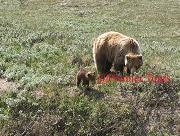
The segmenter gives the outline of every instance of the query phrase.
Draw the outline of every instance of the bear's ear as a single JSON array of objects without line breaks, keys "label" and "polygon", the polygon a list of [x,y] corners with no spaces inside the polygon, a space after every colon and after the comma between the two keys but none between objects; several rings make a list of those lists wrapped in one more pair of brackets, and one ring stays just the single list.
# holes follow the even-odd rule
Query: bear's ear
[{"label": "bear's ear", "polygon": [[141,60],[142,60],[142,55],[138,55],[138,57],[137,58]]},{"label": "bear's ear", "polygon": [[130,55],[126,55],[126,59],[128,60],[132,57]]},{"label": "bear's ear", "polygon": [[128,61],[131,57],[128,55],[126,55],[125,58],[125,66],[126,66]]}]

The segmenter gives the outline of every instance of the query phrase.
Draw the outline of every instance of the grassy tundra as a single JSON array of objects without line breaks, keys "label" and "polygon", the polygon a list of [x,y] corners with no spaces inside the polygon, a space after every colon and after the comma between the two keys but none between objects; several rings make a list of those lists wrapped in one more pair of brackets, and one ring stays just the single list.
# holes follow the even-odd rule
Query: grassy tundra
[{"label": "grassy tundra", "polygon": [[[179,99],[180,95],[180,34],[180,0],[174,0],[161,1],[153,0],[104,0],[102,1],[94,0],[2,0],[0,2],[0,77],[17,83],[16,88],[8,89],[4,95],[0,97],[0,135],[23,135],[32,136],[47,135],[73,135],[112,136],[122,135],[126,136],[133,135],[146,135],[150,136],[159,135],[180,135],[180,103]],[[144,58],[144,63],[137,74],[144,77],[142,82],[135,83],[131,82],[109,82],[106,84],[97,84],[90,89],[75,87],[75,77],[80,65],[84,68],[94,71],[94,63],[92,57],[92,45],[95,38],[101,34],[108,31],[117,31],[134,38],[139,42]],[[149,82],[146,74],[151,74],[154,76],[163,76],[170,77],[170,82]]]}]

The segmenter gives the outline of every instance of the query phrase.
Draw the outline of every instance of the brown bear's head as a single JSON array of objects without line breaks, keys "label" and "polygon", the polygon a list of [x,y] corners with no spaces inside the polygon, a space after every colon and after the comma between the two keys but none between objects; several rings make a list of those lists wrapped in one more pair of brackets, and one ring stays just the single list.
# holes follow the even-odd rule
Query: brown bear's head
[{"label": "brown bear's head", "polygon": [[87,72],[85,76],[86,76],[86,78],[90,81],[95,82],[96,78],[95,72]]},{"label": "brown bear's head", "polygon": [[129,54],[125,56],[125,65],[127,68],[127,72],[128,74],[132,74],[138,70],[142,65],[143,63],[142,55],[140,54]]}]

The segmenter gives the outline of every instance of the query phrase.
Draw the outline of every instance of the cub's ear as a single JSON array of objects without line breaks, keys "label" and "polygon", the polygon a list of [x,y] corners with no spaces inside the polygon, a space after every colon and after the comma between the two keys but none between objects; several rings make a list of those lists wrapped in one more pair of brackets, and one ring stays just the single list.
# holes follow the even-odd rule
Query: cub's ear
[{"label": "cub's ear", "polygon": [[89,78],[87,77],[91,77],[91,72],[87,72],[89,73],[86,73],[86,77]]}]

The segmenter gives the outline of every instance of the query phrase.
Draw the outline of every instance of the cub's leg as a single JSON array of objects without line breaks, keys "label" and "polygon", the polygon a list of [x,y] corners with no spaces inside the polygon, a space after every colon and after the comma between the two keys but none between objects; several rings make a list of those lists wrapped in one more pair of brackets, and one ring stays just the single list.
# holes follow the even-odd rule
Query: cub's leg
[{"label": "cub's leg", "polygon": [[78,87],[81,82],[81,78],[77,77],[80,75],[77,75],[76,78],[76,86]]},{"label": "cub's leg", "polygon": [[84,79],[82,83],[84,87],[85,86],[87,86],[85,85],[89,86],[89,80],[85,79]]}]

